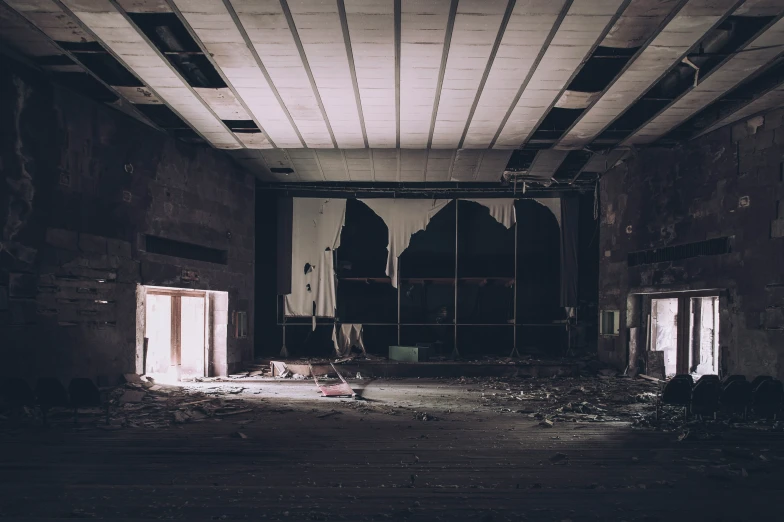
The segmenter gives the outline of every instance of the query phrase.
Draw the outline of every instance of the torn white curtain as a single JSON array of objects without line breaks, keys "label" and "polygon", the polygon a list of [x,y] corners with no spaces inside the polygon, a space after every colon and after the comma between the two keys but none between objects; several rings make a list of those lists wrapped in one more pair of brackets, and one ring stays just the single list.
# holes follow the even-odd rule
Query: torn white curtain
[{"label": "torn white curtain", "polygon": [[292,279],[291,294],[285,296],[285,316],[302,317],[335,317],[336,291],[333,252],[340,246],[340,237],[345,218],[346,199],[293,198],[292,248]]},{"label": "torn white curtain", "polygon": [[333,335],[332,339],[334,344],[336,355],[340,357],[345,357],[350,355],[353,347],[358,347],[364,355],[367,355],[363,340],[363,328],[362,324],[335,324],[333,330]]},{"label": "torn white curtain", "polygon": [[393,287],[398,287],[397,275],[398,258],[409,245],[413,234],[426,228],[432,217],[447,205],[451,200],[399,199],[360,199],[364,203],[383,219],[388,228],[388,257],[386,269],[386,274],[391,278]]},{"label": "torn white curtain", "polygon": [[469,199],[465,200],[477,203],[489,209],[490,215],[498,222],[503,225],[508,229],[514,224],[516,223],[516,216],[514,204],[515,200],[513,199],[493,199],[487,198],[489,199]]}]

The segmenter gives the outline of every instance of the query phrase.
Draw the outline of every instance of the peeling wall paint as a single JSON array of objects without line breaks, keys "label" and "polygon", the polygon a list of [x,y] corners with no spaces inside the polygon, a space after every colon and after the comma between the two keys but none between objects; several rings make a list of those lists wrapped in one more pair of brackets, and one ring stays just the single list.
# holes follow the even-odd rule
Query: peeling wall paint
[{"label": "peeling wall paint", "polygon": [[[601,250],[599,296],[601,309],[625,309],[629,293],[722,288],[719,337],[723,372],[784,377],[784,312],[784,253],[784,239],[776,233],[777,213],[784,198],[784,141],[783,108],[715,131],[676,149],[649,148],[636,151],[628,161],[605,174],[600,183],[602,210],[600,245]],[[696,257],[679,261],[628,267],[627,257],[630,252],[700,241],[725,236],[732,237],[733,250],[730,254]],[[621,368],[625,366],[628,329],[643,324],[626,324],[615,346],[599,340],[599,356]]]}]

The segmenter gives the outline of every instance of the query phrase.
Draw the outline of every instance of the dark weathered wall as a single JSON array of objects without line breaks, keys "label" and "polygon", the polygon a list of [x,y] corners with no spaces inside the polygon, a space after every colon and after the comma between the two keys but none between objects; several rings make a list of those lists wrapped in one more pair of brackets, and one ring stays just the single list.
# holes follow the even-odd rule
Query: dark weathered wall
[{"label": "dark weathered wall", "polygon": [[[244,310],[253,318],[254,274],[254,180],[220,152],[179,142],[107,107],[50,84],[32,72],[0,56],[0,224],[0,342],[3,358],[0,372],[32,376],[110,376],[136,370],[136,289],[137,283],[229,291],[229,311]],[[228,251],[227,265],[145,253],[145,233]],[[228,339],[229,371],[253,356],[253,328],[249,339]],[[197,271],[199,282],[182,281],[183,269]]]},{"label": "dark weathered wall", "polygon": [[[628,295],[633,292],[725,288],[720,324],[720,363],[725,372],[754,376],[762,374],[784,377],[784,196],[783,163],[784,159],[784,110],[777,110],[717,131],[687,143],[677,150],[652,148],[639,151],[628,161],[605,175],[601,180],[600,309],[621,309],[621,336],[599,339],[599,357],[620,367],[626,364],[627,327],[636,326],[634,316],[625,317]],[[631,267],[627,266],[627,254],[634,251],[705,240],[724,236],[734,236],[732,253],[692,258],[678,262],[653,264]]]}]

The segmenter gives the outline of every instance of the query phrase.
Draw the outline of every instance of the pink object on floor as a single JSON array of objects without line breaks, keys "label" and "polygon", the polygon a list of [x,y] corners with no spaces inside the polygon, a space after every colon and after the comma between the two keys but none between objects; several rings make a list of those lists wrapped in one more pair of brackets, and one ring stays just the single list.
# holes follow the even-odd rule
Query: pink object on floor
[{"label": "pink object on floor", "polygon": [[331,366],[342,382],[338,384],[328,385],[320,385],[318,380],[311,368],[311,374],[317,387],[321,392],[323,397],[333,397],[348,396],[355,397],[355,393],[349,384],[332,364],[330,363]]}]

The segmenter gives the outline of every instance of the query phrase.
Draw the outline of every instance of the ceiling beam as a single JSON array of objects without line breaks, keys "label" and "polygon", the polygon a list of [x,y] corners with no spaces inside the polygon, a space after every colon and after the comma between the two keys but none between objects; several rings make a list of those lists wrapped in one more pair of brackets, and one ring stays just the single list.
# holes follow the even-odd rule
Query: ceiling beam
[{"label": "ceiling beam", "polygon": [[772,21],[747,44],[737,52],[728,57],[720,64],[704,75],[700,75],[698,84],[686,91],[664,109],[650,119],[621,143],[622,146],[650,144],[657,140],[701,110],[773,60],[783,52],[781,44],[784,40],[784,4],[777,17]]},{"label": "ceiling beam", "polygon": [[779,85],[746,104],[740,107],[736,111],[717,122],[695,136],[698,137],[718,129],[724,126],[746,119],[773,109],[784,107],[784,81]]},{"label": "ceiling beam", "polygon": [[526,87],[491,145],[495,148],[516,148],[525,144],[554,105],[595,48],[600,44],[631,0],[574,0],[571,5]]},{"label": "ceiling beam", "polygon": [[572,0],[535,0],[527,2],[520,2],[515,4],[499,47],[464,134],[461,147],[488,148],[504,126],[525,89],[568,10]]},{"label": "ceiling beam", "polygon": [[206,103],[171,65],[168,61],[130,19],[121,7],[112,0],[108,2],[67,0],[54,0],[67,14],[77,21],[106,49],[129,70],[137,74],[145,84],[149,86],[151,91],[200,136],[217,148],[245,148],[241,143]]},{"label": "ceiling beam", "polygon": [[556,147],[571,150],[580,149],[588,145],[684,59],[689,52],[708,33],[724,20],[738,4],[738,0],[711,0],[709,4],[704,0],[691,0],[680,3],[665,19],[659,29],[646,43],[596,101],[584,111],[557,143]]},{"label": "ceiling beam", "polygon": [[457,148],[462,138],[473,102],[481,85],[481,80],[492,58],[492,51],[498,39],[499,31],[509,5],[509,0],[461,0],[458,4],[454,19],[449,49],[439,96],[439,102],[431,142],[433,148]]},{"label": "ceiling beam", "polygon": [[[55,33],[51,35],[45,30],[49,28],[41,28],[22,13],[31,11],[24,11],[20,12],[10,5],[8,5],[4,2],[0,2],[5,10],[17,19],[18,23],[22,25],[28,30],[38,35],[55,51],[66,56],[71,60],[86,74],[90,76],[118,97],[122,105],[117,105],[107,104],[129,115],[151,127],[166,133],[166,131],[153,122],[145,115],[137,109],[135,104],[130,100],[115,86],[109,84],[84,65],[75,54],[64,48],[53,37]],[[144,83],[133,71],[129,71],[140,83]],[[53,3],[51,5],[59,11],[56,12],[65,13]],[[24,52],[29,52],[29,49],[25,48],[20,50]]]}]

